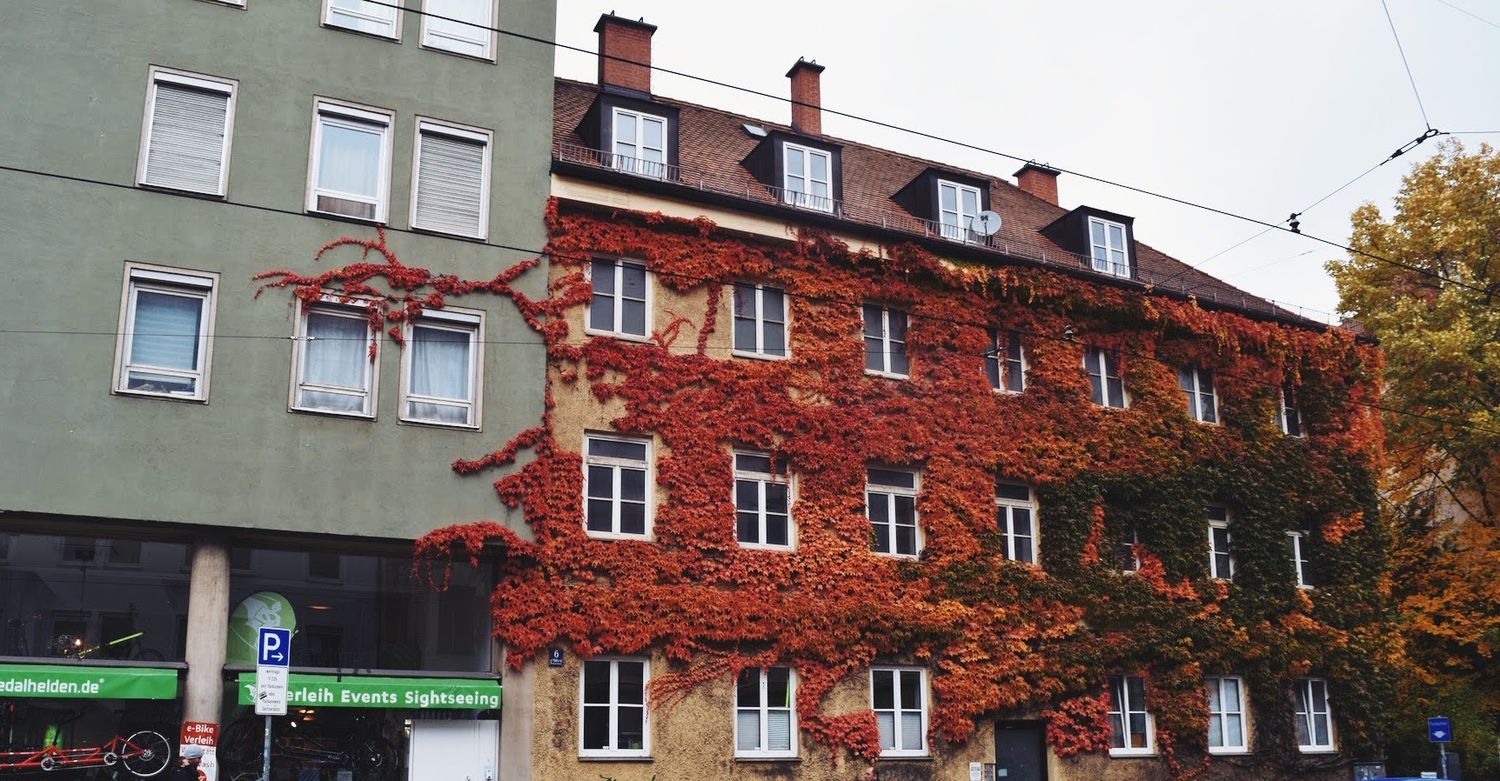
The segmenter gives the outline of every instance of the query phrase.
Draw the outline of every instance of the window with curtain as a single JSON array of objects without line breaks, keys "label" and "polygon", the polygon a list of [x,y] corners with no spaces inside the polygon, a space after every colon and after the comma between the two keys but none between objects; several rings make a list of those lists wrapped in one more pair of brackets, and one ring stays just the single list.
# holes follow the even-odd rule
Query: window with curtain
[{"label": "window with curtain", "polygon": [[495,0],[423,0],[425,14],[423,18],[422,41],[423,46],[486,59],[493,59],[492,40],[493,36]]},{"label": "window with curtain", "polygon": [[206,397],[210,329],[209,324],[215,278],[132,266],[128,272],[123,333],[120,341],[117,392],[200,400]]},{"label": "window with curtain", "polygon": [[368,322],[363,312],[352,308],[316,306],[306,309],[301,318],[301,333],[297,339],[298,379],[293,406],[297,409],[366,416],[373,415],[372,393],[374,385],[375,363],[370,353],[372,342]]},{"label": "window with curtain", "polygon": [[473,238],[482,238],[486,235],[490,149],[489,134],[425,120],[419,122],[414,169],[412,227]]},{"label": "window with curtain", "polygon": [[307,209],[381,222],[387,219],[389,178],[390,113],[355,108],[319,100],[313,143],[308,204]]},{"label": "window with curtain", "polygon": [[1209,677],[1205,679],[1210,717],[1208,735],[1208,746],[1210,753],[1240,753],[1248,750],[1243,697],[1243,681],[1240,677],[1227,676],[1223,677]]},{"label": "window with curtain", "polygon": [[927,729],[927,718],[925,688],[925,671],[920,668],[876,668],[871,670],[872,707],[876,715],[881,752],[880,756],[921,756],[927,753],[925,738]]},{"label": "window with curtain", "polygon": [[225,194],[235,90],[235,82],[203,76],[153,70],[148,101],[139,178],[139,184],[214,195]]},{"label": "window with curtain", "polygon": [[393,0],[389,3],[378,3],[367,0],[325,0],[324,24],[384,37],[394,38],[398,37],[399,7],[402,0]]},{"label": "window with curtain", "polygon": [[736,689],[736,720],[735,724],[736,756],[747,757],[796,757],[794,692],[795,684],[793,670],[783,667],[742,670],[738,677]]},{"label": "window with curtain", "polygon": [[405,355],[406,380],[404,384],[403,420],[449,425],[477,426],[477,410],[479,318],[445,310],[431,312],[409,327]]}]

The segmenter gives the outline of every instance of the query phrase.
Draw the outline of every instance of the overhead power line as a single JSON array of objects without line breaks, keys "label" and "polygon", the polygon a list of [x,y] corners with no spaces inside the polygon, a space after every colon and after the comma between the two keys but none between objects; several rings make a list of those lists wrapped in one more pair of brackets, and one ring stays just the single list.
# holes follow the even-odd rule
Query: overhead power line
[{"label": "overhead power line", "polygon": [[1393,20],[1390,14],[1386,0],[1381,0],[1382,6],[1396,44],[1400,58],[1409,80],[1425,125],[1430,131],[1432,126],[1429,120],[1413,75],[1407,59]]},{"label": "overhead power line", "polygon": [[[723,88],[794,105],[818,109],[825,113],[850,119],[859,122],[1023,163],[1035,162],[1035,157],[1025,157],[889,122],[834,109],[700,75],[635,60],[524,33],[434,13],[382,0],[364,0],[369,3],[409,13],[491,31],[505,36],[584,54],[592,55]],[[1486,294],[1492,291],[1447,278],[1433,271],[1369,253],[1332,240],[1224,209],[1071,169],[1049,164],[1048,168],[1080,178],[1188,207],[1300,236],[1354,254],[1370,258],[1436,280]]]},{"label": "overhead power line", "polygon": [[1500,25],[1486,18],[1482,17],[1446,0],[1436,0],[1440,3],[1469,16],[1483,23],[1495,28],[1500,29]]}]

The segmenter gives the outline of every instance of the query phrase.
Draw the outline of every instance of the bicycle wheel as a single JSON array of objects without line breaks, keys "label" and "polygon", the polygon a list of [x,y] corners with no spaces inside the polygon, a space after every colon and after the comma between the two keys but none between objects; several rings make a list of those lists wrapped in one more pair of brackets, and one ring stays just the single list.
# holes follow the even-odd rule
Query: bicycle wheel
[{"label": "bicycle wheel", "polygon": [[156,732],[147,730],[137,732],[127,737],[125,745],[120,752],[121,762],[130,773],[138,777],[150,777],[161,773],[168,765],[172,756],[172,744],[163,736]]},{"label": "bicycle wheel", "polygon": [[224,730],[219,740],[217,755],[219,761],[227,773],[235,774],[260,768],[263,749],[263,725],[258,722],[242,718],[229,724]]},{"label": "bicycle wheel", "polygon": [[396,751],[390,742],[380,737],[354,742],[350,746],[348,754],[353,758],[358,781],[385,781],[394,770],[397,762]]}]

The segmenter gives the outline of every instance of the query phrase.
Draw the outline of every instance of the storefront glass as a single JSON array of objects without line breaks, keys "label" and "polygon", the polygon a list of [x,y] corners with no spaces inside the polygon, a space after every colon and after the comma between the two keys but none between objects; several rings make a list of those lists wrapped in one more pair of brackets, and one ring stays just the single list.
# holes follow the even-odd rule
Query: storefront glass
[{"label": "storefront glass", "polygon": [[188,607],[186,544],[85,536],[62,536],[0,532],[0,656],[78,660],[182,661]]},{"label": "storefront glass", "polygon": [[490,638],[489,599],[493,584],[490,565],[455,564],[446,590],[438,590],[413,574],[410,555],[376,555],[260,548],[234,548],[232,559],[229,665],[252,663],[253,638],[261,625],[293,628],[291,665],[295,668],[452,672],[491,672],[493,643]]}]

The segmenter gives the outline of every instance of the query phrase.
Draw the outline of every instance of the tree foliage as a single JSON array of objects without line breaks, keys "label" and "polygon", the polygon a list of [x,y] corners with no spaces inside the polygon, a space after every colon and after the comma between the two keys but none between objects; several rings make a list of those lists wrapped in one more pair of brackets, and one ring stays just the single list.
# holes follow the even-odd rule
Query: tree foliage
[{"label": "tree foliage", "polygon": [[[1428,685],[1412,690],[1408,723],[1419,729],[1421,711],[1450,710],[1470,769],[1500,773],[1496,730],[1500,712],[1500,487],[1500,155],[1483,145],[1473,154],[1454,141],[1406,176],[1389,220],[1372,204],[1354,211],[1351,247],[1422,271],[1410,270],[1360,253],[1330,264],[1341,298],[1341,308],[1380,341],[1385,353],[1385,428],[1389,467],[1385,497],[1389,517],[1399,525],[1395,588],[1400,604],[1408,656]],[[1425,734],[1410,736],[1425,745]]]}]

